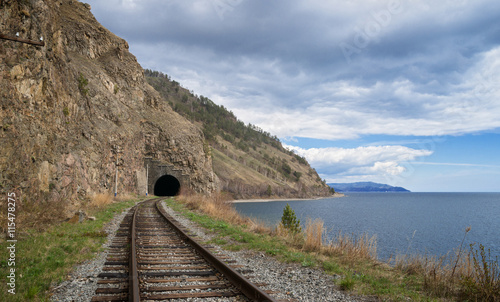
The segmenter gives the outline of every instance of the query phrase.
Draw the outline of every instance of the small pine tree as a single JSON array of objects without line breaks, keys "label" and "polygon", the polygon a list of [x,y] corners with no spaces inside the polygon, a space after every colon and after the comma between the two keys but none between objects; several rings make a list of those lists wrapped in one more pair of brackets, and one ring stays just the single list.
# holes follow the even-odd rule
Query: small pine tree
[{"label": "small pine tree", "polygon": [[281,223],[283,227],[289,230],[294,233],[298,233],[302,231],[301,227],[300,226],[300,220],[298,220],[295,213],[288,203],[287,204],[283,211],[283,215],[281,219]]}]

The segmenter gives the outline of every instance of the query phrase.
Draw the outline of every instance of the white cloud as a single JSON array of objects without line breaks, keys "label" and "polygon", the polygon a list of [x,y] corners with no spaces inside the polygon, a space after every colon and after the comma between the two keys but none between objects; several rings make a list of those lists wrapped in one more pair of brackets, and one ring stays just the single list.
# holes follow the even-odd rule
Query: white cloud
[{"label": "white cloud", "polygon": [[119,3],[124,9],[133,11],[134,10],[137,8],[137,2],[133,0],[120,0]]},{"label": "white cloud", "polygon": [[285,147],[304,157],[316,168],[318,172],[328,180],[341,177],[344,178],[367,179],[365,178],[377,179],[398,176],[406,172],[408,164],[421,157],[430,156],[434,151],[422,149],[414,149],[403,146],[372,146],[353,148],[338,148],[334,147],[305,149],[294,146],[285,145]]},{"label": "white cloud", "polygon": [[[500,166],[496,165],[475,164],[467,163],[448,163],[428,162],[415,162],[412,164],[421,165],[441,166],[446,166],[465,167],[476,167],[489,168],[496,169],[500,168]],[[484,171],[486,170],[482,170],[480,171]]]}]

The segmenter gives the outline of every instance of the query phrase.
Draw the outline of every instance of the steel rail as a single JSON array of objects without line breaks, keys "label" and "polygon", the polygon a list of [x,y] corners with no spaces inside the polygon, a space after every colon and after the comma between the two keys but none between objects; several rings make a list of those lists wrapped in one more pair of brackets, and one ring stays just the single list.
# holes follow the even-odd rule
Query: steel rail
[{"label": "steel rail", "polygon": [[156,207],[168,223],[191,245],[199,252],[201,256],[207,260],[211,264],[220,272],[225,275],[232,284],[242,292],[245,296],[253,301],[266,302],[276,302],[276,300],[256,286],[239,273],[224,263],[224,262],[214,255],[208,250],[199,244],[180,228],[171,221],[171,216],[167,213],[165,211],[161,205],[162,200],[156,201]]},{"label": "steel rail", "polygon": [[132,220],[131,231],[130,255],[129,272],[129,301],[134,302],[140,302],[140,294],[137,264],[136,238],[136,219],[139,207],[139,204],[135,210]]}]

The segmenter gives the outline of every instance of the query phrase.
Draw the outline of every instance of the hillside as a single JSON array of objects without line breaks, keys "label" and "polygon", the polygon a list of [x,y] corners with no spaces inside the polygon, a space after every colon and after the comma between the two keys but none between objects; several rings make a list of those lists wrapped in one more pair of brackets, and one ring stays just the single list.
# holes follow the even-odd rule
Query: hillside
[{"label": "hillside", "polygon": [[400,187],[396,187],[385,184],[376,183],[372,182],[356,182],[354,183],[328,183],[329,186],[334,188],[338,192],[411,192],[404,188]]},{"label": "hillside", "polygon": [[145,70],[147,80],[162,96],[166,102],[177,112],[201,128],[210,147],[214,171],[221,183],[221,189],[231,193],[236,198],[259,197],[301,197],[324,196],[329,195],[331,191],[305,159],[283,148],[278,138],[251,124],[246,125],[231,112],[203,96],[197,96],[163,73],[157,71]]},{"label": "hillside", "polygon": [[44,1],[0,1],[0,34],[13,37],[18,33],[20,38],[38,41],[42,35],[45,46],[31,45],[9,40],[0,39],[0,137],[1,144],[0,161],[0,192],[15,192],[19,200],[17,209],[22,216],[39,216],[38,221],[57,219],[54,215],[64,215],[65,210],[76,208],[97,193],[113,194],[116,171],[118,171],[118,193],[145,194],[146,180],[145,157],[166,163],[190,177],[190,190],[208,194],[218,190],[219,184],[213,172],[211,157],[206,151],[203,133],[193,124],[172,110],[146,81],[142,67],[128,50],[127,42],[113,34],[97,22],[90,11],[90,6],[74,0],[48,0]]},{"label": "hillside", "polygon": [[[97,193],[113,194],[116,182],[119,194],[131,193],[144,194],[147,185],[146,160],[154,160],[190,178],[186,190],[208,195],[221,189],[231,192],[237,197],[256,196],[311,196],[328,194],[328,188],[303,159],[284,150],[278,140],[258,129],[243,125],[230,113],[203,97],[196,97],[173,81],[157,77],[166,88],[162,96],[147,83],[143,69],[128,49],[128,43],[103,27],[92,15],[90,5],[74,0],[0,1],[0,32],[4,38],[19,35],[19,39],[37,41],[43,36],[44,45],[25,44],[11,39],[0,39],[0,191],[16,193],[21,222],[57,220],[84,204]],[[201,114],[206,122],[199,118],[186,112]],[[5,219],[5,212],[0,214],[0,221]]]}]

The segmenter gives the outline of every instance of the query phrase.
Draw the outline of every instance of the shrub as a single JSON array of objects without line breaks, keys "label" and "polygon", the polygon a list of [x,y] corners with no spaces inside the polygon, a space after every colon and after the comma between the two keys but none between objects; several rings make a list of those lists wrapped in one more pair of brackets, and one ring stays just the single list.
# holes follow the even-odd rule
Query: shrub
[{"label": "shrub", "polygon": [[85,96],[88,94],[88,88],[86,88],[88,84],[88,79],[85,78],[82,73],[79,73],[78,82],[78,86],[81,93]]},{"label": "shrub", "polygon": [[267,195],[270,196],[272,195],[272,190],[271,185],[268,185],[266,192]]},{"label": "shrub", "polygon": [[285,177],[289,177],[289,176],[291,173],[291,167],[285,162],[283,162],[281,167],[282,173]]},{"label": "shrub", "polygon": [[302,232],[302,228],[300,226],[300,220],[297,219],[295,212],[291,208],[287,202],[287,204],[285,208],[284,207],[283,214],[281,219],[281,223],[284,228],[292,232],[293,233],[298,233]]},{"label": "shrub", "polygon": [[353,289],[354,285],[355,285],[355,281],[350,277],[346,277],[342,279],[339,285],[341,290],[346,291]]}]

